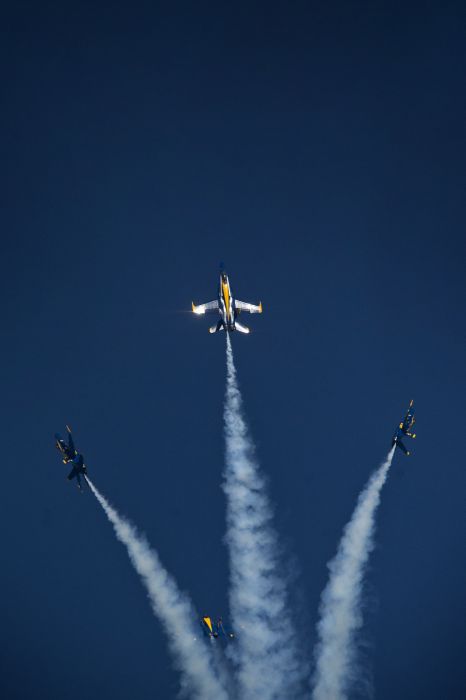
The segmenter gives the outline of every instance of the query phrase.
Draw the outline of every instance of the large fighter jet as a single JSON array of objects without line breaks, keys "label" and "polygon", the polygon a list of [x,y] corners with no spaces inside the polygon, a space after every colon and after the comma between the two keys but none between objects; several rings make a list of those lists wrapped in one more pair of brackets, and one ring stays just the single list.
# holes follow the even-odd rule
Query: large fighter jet
[{"label": "large fighter jet", "polygon": [[63,458],[63,463],[68,464],[69,463],[73,465],[71,472],[67,475],[68,480],[77,479],[78,489],[82,491],[81,474],[85,476],[87,475],[87,469],[84,463],[83,455],[78,452],[75,447],[69,426],[67,424],[66,428],[68,435],[68,444],[61,438],[59,434],[55,434],[55,443]]},{"label": "large fighter jet", "polygon": [[403,420],[397,428],[392,440],[392,447],[395,445],[399,447],[409,457],[410,453],[406,448],[401,439],[404,435],[414,439],[417,435],[411,432],[415,423],[413,403],[411,399],[408,410]]},{"label": "large fighter jet", "polygon": [[223,330],[231,332],[236,330],[246,334],[250,332],[249,328],[239,323],[237,319],[242,310],[251,313],[262,313],[262,304],[255,305],[250,303],[240,301],[234,298],[232,294],[228,277],[221,267],[220,274],[218,294],[218,299],[199,305],[192,304],[192,311],[198,315],[202,315],[208,312],[218,311],[220,318],[217,323],[209,328],[209,333],[214,333]]}]

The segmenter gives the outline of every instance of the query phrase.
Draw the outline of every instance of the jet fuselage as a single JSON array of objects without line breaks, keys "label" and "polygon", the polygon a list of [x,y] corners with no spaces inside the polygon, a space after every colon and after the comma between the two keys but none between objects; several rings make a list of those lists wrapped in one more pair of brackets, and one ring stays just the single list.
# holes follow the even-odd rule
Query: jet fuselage
[{"label": "jet fuselage", "polygon": [[219,311],[225,330],[230,332],[235,330],[235,322],[237,314],[234,297],[232,295],[228,275],[222,272],[220,275],[218,296],[219,298]]}]

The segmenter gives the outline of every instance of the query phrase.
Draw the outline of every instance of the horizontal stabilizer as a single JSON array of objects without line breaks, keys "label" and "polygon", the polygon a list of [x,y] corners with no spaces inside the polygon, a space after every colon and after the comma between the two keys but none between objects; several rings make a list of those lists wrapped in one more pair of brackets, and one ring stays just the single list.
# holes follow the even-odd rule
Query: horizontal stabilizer
[{"label": "horizontal stabilizer", "polygon": [[250,329],[247,327],[237,322],[235,324],[235,329],[240,332],[243,333],[248,334],[250,333]]},{"label": "horizontal stabilizer", "polygon": [[409,452],[401,440],[398,438],[396,442],[397,445],[402,451],[405,455],[409,456],[410,453]]}]

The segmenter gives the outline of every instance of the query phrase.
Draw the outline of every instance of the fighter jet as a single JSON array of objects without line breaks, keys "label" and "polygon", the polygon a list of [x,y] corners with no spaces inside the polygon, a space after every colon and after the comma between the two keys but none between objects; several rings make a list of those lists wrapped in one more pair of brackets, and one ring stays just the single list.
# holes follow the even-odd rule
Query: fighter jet
[{"label": "fighter jet", "polygon": [[192,311],[198,315],[202,315],[208,312],[218,311],[220,318],[218,322],[209,328],[209,333],[215,333],[222,330],[229,332],[237,331],[248,334],[251,331],[247,327],[239,323],[237,319],[242,310],[251,313],[262,313],[262,304],[255,305],[250,303],[240,301],[234,298],[232,294],[228,277],[221,266],[218,293],[218,299],[199,305],[192,304]]},{"label": "fighter jet", "polygon": [[234,639],[234,633],[226,631],[221,617],[220,616],[215,623],[210,616],[204,615],[200,621],[201,627],[205,635],[210,638],[215,639],[219,638],[220,636],[229,639]]},{"label": "fighter jet", "polygon": [[411,431],[415,423],[413,403],[411,399],[408,410],[403,420],[397,428],[392,440],[392,447],[395,445],[399,447],[409,457],[410,453],[406,448],[401,439],[404,435],[414,439],[417,436]]},{"label": "fighter jet", "polygon": [[66,428],[68,435],[68,444],[61,438],[59,434],[55,434],[55,443],[63,458],[63,463],[66,464],[70,463],[73,465],[71,471],[67,477],[68,480],[77,479],[77,485],[79,490],[82,492],[81,475],[87,476],[87,469],[84,464],[83,455],[78,452],[75,447],[69,426],[67,424]]}]

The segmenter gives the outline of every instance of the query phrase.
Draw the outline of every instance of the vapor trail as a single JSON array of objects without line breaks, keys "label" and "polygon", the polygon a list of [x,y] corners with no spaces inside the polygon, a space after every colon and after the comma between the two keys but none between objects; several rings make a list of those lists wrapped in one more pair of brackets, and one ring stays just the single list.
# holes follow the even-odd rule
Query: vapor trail
[{"label": "vapor trail", "polygon": [[295,697],[302,677],[288,607],[286,583],[280,569],[277,551],[277,539],[271,523],[272,515],[264,481],[254,456],[254,448],[243,417],[241,395],[238,387],[230,338],[227,332],[227,380],[224,413],[226,445],[226,466],[223,486],[227,499],[227,543],[229,547],[231,575],[230,603],[233,623],[237,636],[237,659],[240,697],[245,700],[288,700]]},{"label": "vapor trail", "polygon": [[336,554],[328,565],[330,572],[329,580],[321,596],[320,611],[320,620],[317,625],[318,641],[315,652],[316,665],[313,690],[313,700],[345,700],[349,687],[355,676],[356,651],[355,634],[362,624],[361,599],[363,579],[368,558],[373,548],[373,537],[375,529],[375,515],[380,499],[381,490],[386,480],[396,447],[392,447],[385,461],[373,474],[359,496],[357,504],[350,521],[346,526]]},{"label": "vapor trail", "polygon": [[219,682],[213,669],[208,649],[197,633],[194,623],[198,618],[190,602],[184,594],[179,591],[175,582],[162,565],[157,554],[150,547],[144,537],[140,535],[131,523],[119,515],[87,477],[88,484],[113,526],[116,536],[126,547],[131,561],[146,588],[153,612],[164,626],[176,664],[182,675],[182,687],[185,692],[201,700],[227,700],[227,693]]}]

